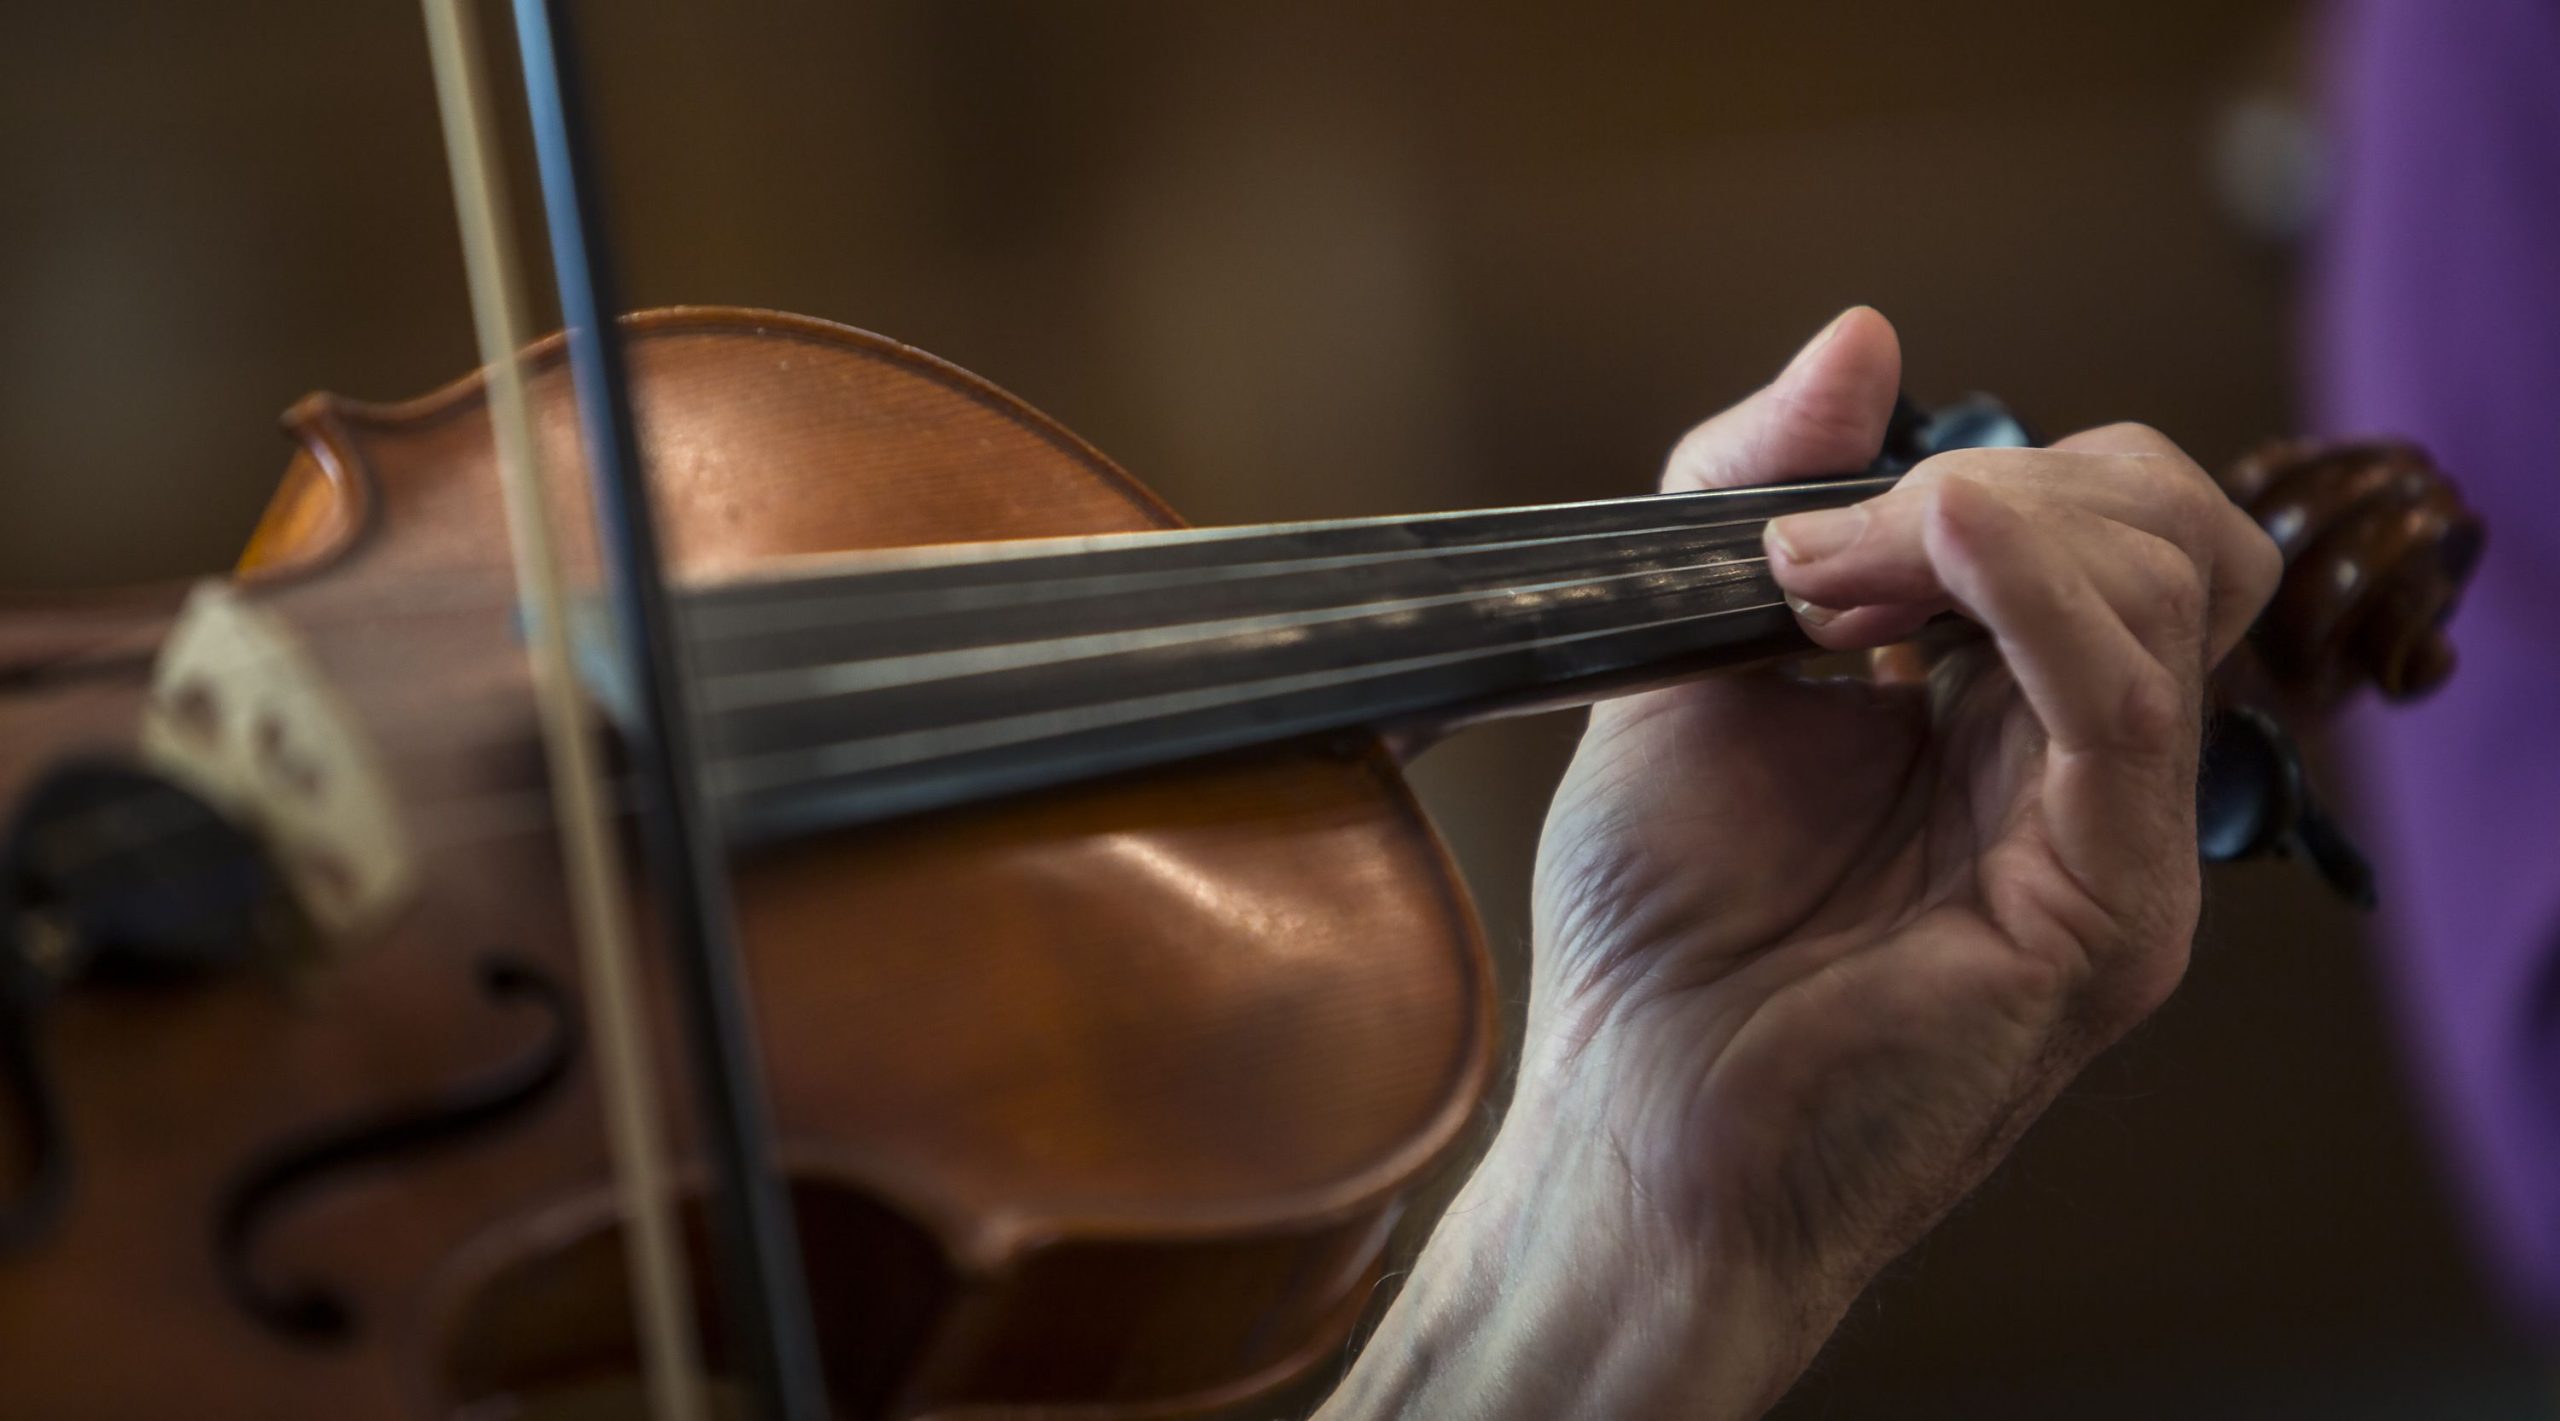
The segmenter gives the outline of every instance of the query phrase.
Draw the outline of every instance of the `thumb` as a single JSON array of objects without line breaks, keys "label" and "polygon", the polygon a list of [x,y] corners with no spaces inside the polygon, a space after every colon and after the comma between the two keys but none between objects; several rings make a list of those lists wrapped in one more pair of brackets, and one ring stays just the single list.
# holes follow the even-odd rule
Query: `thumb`
[{"label": "thumb", "polygon": [[1901,363],[1898,339],[1890,322],[1872,308],[1861,306],[1843,312],[1809,342],[1774,381],[1738,404],[1691,430],[1672,451],[1662,482],[1664,492],[1696,491],[1859,471],[1879,453],[1900,383]]}]

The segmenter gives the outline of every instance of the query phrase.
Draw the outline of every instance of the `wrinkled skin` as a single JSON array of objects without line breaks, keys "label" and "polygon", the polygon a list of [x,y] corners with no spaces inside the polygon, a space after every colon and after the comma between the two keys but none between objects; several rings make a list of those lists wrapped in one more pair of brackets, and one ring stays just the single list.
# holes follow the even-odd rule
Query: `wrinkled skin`
[{"label": "wrinkled skin", "polygon": [[[1749,1416],[1775,1402],[1868,1280],[1974,1187],[2077,1070],[2161,1002],[2182,975],[2200,901],[2192,800],[2205,679],[2274,589],[2276,550],[2179,449],[2151,430],[2117,425],[2034,449],[1940,455],[1866,505],[1780,520],[1768,535],[1769,565],[1814,639],[1838,651],[1875,651],[1873,676],[1815,679],[1782,670],[1704,680],[1598,706],[1545,825],[1535,889],[1536,949],[1528,1036],[1515,1111],[1327,1416]],[[1874,456],[1899,380],[1899,347],[1883,317],[1861,308],[1827,327],[1771,386],[1687,435],[1670,459],[1665,488],[1725,487],[1852,470]],[[1950,609],[1990,634],[1929,664],[1900,642]]]}]

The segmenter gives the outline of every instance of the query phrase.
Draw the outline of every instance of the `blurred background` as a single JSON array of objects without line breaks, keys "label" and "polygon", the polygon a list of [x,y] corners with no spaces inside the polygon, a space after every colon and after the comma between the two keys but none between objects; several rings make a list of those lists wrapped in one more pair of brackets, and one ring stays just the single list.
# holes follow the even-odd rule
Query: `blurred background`
[{"label": "blurred background", "polygon": [[[2297,239],[2319,213],[2321,156],[2302,93],[2313,28],[2286,0],[2154,0],[2138,7],[1897,0],[1611,4],[910,0],[702,4],[589,5],[600,133],[628,294],[636,306],[705,301],[789,308],[882,331],[979,371],[1093,440],[1201,523],[1349,515],[1638,492],[1683,428],[1750,389],[1840,307],[1872,302],[1901,325],[1915,395],[1994,390],[2050,430],[2126,417],[2158,424],[2210,463],[2296,426]],[[2190,983],[2164,1014],[2060,1103],[1999,1178],[1867,1299],[1782,1413],[1792,1417],[2535,1417],[2553,1415],[2538,1354],[2512,1335],[2468,1261],[2359,923],[2281,867],[2220,877]],[[406,398],[463,374],[473,354],[419,18],[409,3],[17,4],[0,137],[0,585],[37,589],[216,569],[236,552],[285,458],[272,417],[305,391]],[[1577,727],[1557,716],[1468,733],[1427,755],[1415,775],[1476,886],[1499,950],[1516,962],[1537,816]]]}]

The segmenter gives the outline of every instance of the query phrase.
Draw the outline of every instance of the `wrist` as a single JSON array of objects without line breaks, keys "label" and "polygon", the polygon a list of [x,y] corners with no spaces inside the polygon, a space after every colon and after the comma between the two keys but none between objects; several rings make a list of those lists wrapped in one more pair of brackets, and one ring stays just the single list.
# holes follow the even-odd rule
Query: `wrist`
[{"label": "wrist", "polygon": [[1774,1403],[1810,1359],[1832,1320],[1743,1267],[1720,1264],[1698,1238],[1673,1236],[1648,1207],[1596,1116],[1562,1107],[1553,1097],[1525,1090],[1484,1161],[1443,1217],[1394,1305],[1319,1421],[1360,1421],[1388,1417],[1678,1417],[1714,1421],[1757,1416]]}]

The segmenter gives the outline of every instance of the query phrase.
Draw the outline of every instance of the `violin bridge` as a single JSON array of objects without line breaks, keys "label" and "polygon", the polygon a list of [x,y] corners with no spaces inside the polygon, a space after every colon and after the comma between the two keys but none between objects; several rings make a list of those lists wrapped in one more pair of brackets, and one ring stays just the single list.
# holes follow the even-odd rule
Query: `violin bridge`
[{"label": "violin bridge", "polygon": [[201,795],[263,841],[325,952],[342,952],[381,929],[413,893],[418,876],[414,858],[386,773],[351,710],[289,627],[226,584],[208,581],[196,589],[162,649],[142,717],[140,750],[152,766]]}]

